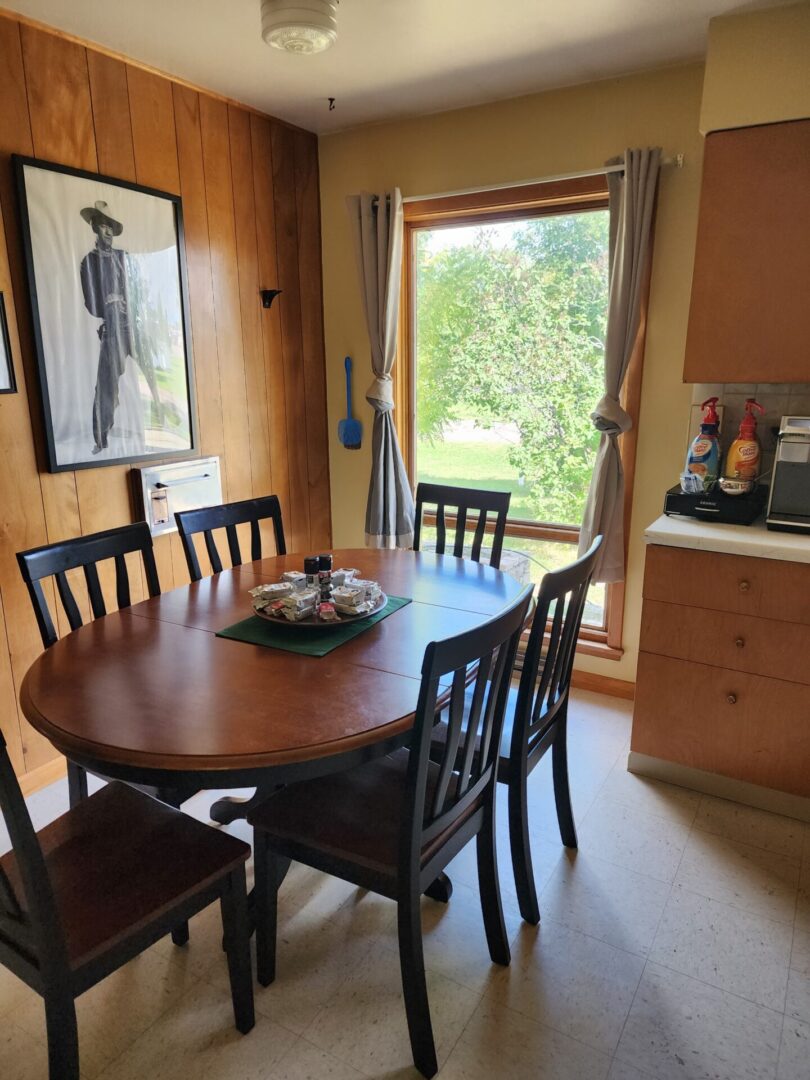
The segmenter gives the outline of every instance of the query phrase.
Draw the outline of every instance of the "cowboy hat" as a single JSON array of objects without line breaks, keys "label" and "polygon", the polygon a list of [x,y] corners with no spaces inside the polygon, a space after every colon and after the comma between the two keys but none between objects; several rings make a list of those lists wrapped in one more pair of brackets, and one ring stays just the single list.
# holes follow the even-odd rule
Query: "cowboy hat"
[{"label": "cowboy hat", "polygon": [[109,205],[104,201],[96,201],[94,207],[85,207],[80,212],[81,217],[93,228],[101,224],[105,224],[111,228],[114,236],[120,235],[123,230],[123,225],[119,222],[111,217],[105,212]]}]

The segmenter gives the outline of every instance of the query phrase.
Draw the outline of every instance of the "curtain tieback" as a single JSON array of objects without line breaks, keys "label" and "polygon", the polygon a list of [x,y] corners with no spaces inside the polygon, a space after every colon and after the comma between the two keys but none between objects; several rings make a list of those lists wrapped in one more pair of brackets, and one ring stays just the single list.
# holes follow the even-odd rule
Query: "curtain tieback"
[{"label": "curtain tieback", "polygon": [[610,437],[615,437],[629,430],[632,426],[632,420],[628,413],[622,408],[617,399],[609,395],[604,395],[598,403],[594,411],[590,414],[595,428]]},{"label": "curtain tieback", "polygon": [[389,375],[376,376],[366,392],[366,401],[379,413],[385,413],[394,409],[393,381]]}]

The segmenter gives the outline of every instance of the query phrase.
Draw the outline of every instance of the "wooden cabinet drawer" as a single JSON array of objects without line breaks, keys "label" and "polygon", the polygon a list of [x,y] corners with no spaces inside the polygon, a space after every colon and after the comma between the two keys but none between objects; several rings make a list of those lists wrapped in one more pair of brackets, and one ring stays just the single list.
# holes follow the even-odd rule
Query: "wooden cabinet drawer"
[{"label": "wooden cabinet drawer", "polygon": [[805,686],[641,652],[639,660],[631,747],[632,751],[807,797],[810,793],[810,694]]},{"label": "wooden cabinet drawer", "polygon": [[647,652],[744,672],[810,685],[810,625],[784,622],[645,599],[643,606],[640,647]]},{"label": "wooden cabinet drawer", "polygon": [[644,586],[645,599],[810,625],[810,563],[799,563],[654,545],[647,547]]}]

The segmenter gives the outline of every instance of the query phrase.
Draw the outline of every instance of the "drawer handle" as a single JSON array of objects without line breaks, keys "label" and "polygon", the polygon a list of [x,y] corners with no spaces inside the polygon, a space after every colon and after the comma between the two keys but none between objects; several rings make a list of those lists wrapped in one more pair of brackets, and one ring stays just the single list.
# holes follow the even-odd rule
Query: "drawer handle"
[{"label": "drawer handle", "polygon": [[750,591],[750,582],[746,580],[741,580],[739,583],[739,592],[746,593]]},{"label": "drawer handle", "polygon": [[727,696],[727,702],[731,705],[736,704],[737,700],[737,696],[733,693],[729,693]]},{"label": "drawer handle", "polygon": [[741,637],[737,637],[734,643],[737,648],[743,648],[745,644],[745,639]]}]

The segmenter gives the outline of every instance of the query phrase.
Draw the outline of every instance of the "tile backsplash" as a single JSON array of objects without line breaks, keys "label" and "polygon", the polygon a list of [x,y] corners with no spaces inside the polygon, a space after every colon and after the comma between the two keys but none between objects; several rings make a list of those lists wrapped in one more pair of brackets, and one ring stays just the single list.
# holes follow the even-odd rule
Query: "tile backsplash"
[{"label": "tile backsplash", "polygon": [[701,411],[694,406],[715,395],[725,408],[721,430],[721,447],[724,454],[733,440],[737,437],[746,399],[753,396],[764,408],[766,413],[758,417],[758,434],[762,448],[762,475],[764,480],[772,469],[776,444],[776,437],[782,416],[789,414],[810,417],[810,383],[753,383],[731,384],[693,384],[692,393],[693,406],[691,410],[687,446],[699,429]]}]

